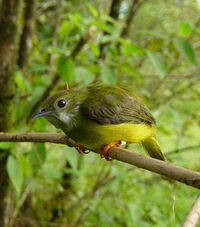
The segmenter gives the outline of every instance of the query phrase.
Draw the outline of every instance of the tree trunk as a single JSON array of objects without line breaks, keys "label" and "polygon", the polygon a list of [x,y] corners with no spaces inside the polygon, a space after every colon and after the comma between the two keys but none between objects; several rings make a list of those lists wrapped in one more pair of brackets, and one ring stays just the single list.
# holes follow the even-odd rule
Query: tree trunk
[{"label": "tree trunk", "polygon": [[32,40],[31,38],[35,20],[35,0],[25,0],[24,17],[24,23],[22,33],[20,40],[19,50],[18,63],[19,67],[22,68],[28,63],[29,52],[32,46]]},{"label": "tree trunk", "polygon": [[[20,4],[21,0],[2,0],[0,7],[0,131],[4,132],[9,131],[12,125],[12,115],[13,111],[12,106],[12,102],[14,95],[14,76],[13,76],[15,68],[16,62],[16,53],[17,31],[17,25],[20,9]],[[4,149],[0,149],[0,227],[4,226],[5,199],[8,185],[8,178],[6,170],[6,163],[9,152],[9,150]]]}]

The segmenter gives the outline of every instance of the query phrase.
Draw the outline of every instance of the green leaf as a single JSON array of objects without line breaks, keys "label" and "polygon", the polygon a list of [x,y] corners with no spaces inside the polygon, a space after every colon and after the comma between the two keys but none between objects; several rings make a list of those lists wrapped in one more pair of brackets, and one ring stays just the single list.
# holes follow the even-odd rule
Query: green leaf
[{"label": "green leaf", "polygon": [[64,151],[66,151],[65,154],[66,154],[66,158],[69,163],[73,169],[77,169],[78,161],[78,154],[79,156],[78,152],[74,151],[74,148],[67,147]]},{"label": "green leaf", "polygon": [[89,46],[97,58],[98,56],[99,58],[100,52],[99,45],[98,45],[95,43],[90,43]]},{"label": "green leaf", "polygon": [[112,33],[113,29],[113,27],[108,25],[107,23],[99,20],[95,20],[97,21],[93,21],[91,25],[93,25],[101,29],[106,32],[111,33]]},{"label": "green leaf", "polygon": [[73,81],[74,77],[74,66],[73,61],[71,57],[61,56],[58,61],[58,73],[64,81],[69,82]]},{"label": "green leaf", "polygon": [[20,90],[22,92],[26,92],[31,90],[31,86],[29,82],[24,76],[21,71],[16,71],[15,73],[14,80],[15,78],[15,82],[17,86]]},{"label": "green leaf", "polygon": [[15,74],[15,78],[14,76],[15,80],[15,82],[19,88],[22,92],[25,92],[25,86],[23,76],[21,72],[19,71],[18,70]]},{"label": "green leaf", "polygon": [[98,12],[95,7],[90,4],[91,3],[86,3],[86,6],[93,16],[96,17],[98,16]]},{"label": "green leaf", "polygon": [[94,79],[94,74],[90,72],[87,68],[80,66],[76,67],[74,70],[75,78],[75,82],[80,83],[88,84],[92,82]]},{"label": "green leaf", "polygon": [[174,44],[176,48],[180,53],[182,55],[192,64],[196,64],[196,58],[195,53],[191,44],[188,40],[182,39],[175,39],[174,42]]},{"label": "green leaf", "polygon": [[13,145],[13,143],[11,142],[0,142],[0,148],[3,149],[10,149]]},{"label": "green leaf", "polygon": [[121,50],[123,54],[132,55],[130,54],[135,54],[141,56],[145,53],[144,52],[143,49],[139,46],[134,44],[129,41],[123,40],[121,39],[122,46]]},{"label": "green leaf", "polygon": [[101,75],[102,81],[107,84],[115,84],[117,83],[117,79],[115,74],[113,68],[105,65],[102,67]]},{"label": "green leaf", "polygon": [[190,23],[185,21],[181,21],[179,24],[179,34],[183,36],[187,36],[191,34],[193,32],[194,28]]},{"label": "green leaf", "polygon": [[45,144],[43,143],[38,143],[37,142],[36,147],[38,151],[38,157],[42,163],[43,162],[44,162],[46,158],[46,151]]},{"label": "green leaf", "polygon": [[147,54],[152,64],[155,68],[160,77],[163,78],[165,76],[166,70],[165,64],[159,53],[155,52],[149,52],[148,50]]},{"label": "green leaf", "polygon": [[72,27],[70,23],[68,22],[70,21],[64,21],[60,24],[58,32],[61,38],[64,38],[70,31]]},{"label": "green leaf", "polygon": [[26,177],[30,176],[30,163],[29,159],[25,156],[23,155],[19,155],[18,159],[21,167],[22,167],[22,169],[24,177]]},{"label": "green leaf", "polygon": [[22,187],[23,181],[24,180],[23,177],[23,171],[19,161],[13,156],[11,154],[8,158],[7,165],[7,171],[10,179],[18,196],[20,195]]}]

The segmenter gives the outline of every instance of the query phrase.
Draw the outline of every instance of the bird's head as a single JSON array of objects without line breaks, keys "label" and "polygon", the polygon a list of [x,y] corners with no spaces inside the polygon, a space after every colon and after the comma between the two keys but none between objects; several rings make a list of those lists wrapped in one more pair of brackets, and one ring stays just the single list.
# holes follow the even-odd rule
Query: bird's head
[{"label": "bird's head", "polygon": [[66,133],[76,126],[78,119],[80,115],[79,109],[83,96],[77,92],[67,91],[61,91],[47,98],[43,103],[39,109],[33,116],[33,118],[44,117],[50,122],[57,128],[61,128]]}]

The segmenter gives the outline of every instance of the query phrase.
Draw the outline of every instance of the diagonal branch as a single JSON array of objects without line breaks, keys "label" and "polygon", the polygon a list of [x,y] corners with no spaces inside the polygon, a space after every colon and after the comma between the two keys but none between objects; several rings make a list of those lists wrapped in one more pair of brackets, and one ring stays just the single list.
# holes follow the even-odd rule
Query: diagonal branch
[{"label": "diagonal branch", "polygon": [[200,148],[200,144],[196,144],[196,145],[189,146],[177,149],[169,151],[168,153],[167,151],[167,155],[178,154],[176,153],[184,152],[190,150],[194,150]]},{"label": "diagonal branch", "polygon": [[197,83],[199,83],[200,82],[200,78],[196,77],[198,78],[196,78],[190,82],[184,87],[177,90],[178,91],[173,91],[172,89],[172,93],[169,95],[161,99],[150,108],[153,109],[157,108],[163,104],[165,104],[173,99],[186,91],[190,88],[197,85]]},{"label": "diagonal branch", "polygon": [[[191,186],[200,189],[200,173],[195,171],[190,170],[185,168],[176,166],[167,162],[162,161],[141,155],[133,151],[131,152],[125,149],[113,148],[109,151],[110,157],[119,161],[127,163],[150,171],[164,176],[169,178]],[[71,146],[75,146],[76,144],[64,134],[60,133],[59,134],[55,133],[21,133],[17,134],[7,133],[0,133],[0,141],[25,142],[48,142],[67,145]],[[99,153],[99,151],[94,151],[95,153]]]},{"label": "diagonal branch", "polygon": [[134,19],[136,12],[137,14],[138,9],[142,4],[143,2],[144,4],[144,1],[136,0],[132,0],[132,2],[129,9],[127,17],[126,17],[123,29],[121,32],[121,36],[123,37],[127,37],[128,36],[131,25],[132,21],[133,23],[133,17]]},{"label": "diagonal branch", "polygon": [[194,203],[185,220],[182,226],[183,227],[194,227],[196,226],[198,221],[200,218],[200,197],[198,197]]}]

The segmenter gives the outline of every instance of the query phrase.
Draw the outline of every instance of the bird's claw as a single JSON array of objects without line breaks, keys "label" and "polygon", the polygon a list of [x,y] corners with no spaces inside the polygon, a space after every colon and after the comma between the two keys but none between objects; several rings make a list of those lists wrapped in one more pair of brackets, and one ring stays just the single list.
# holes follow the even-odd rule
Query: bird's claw
[{"label": "bird's claw", "polygon": [[86,148],[80,144],[79,143],[76,147],[76,149],[80,154],[85,153],[83,154],[88,154],[90,151]]},{"label": "bird's claw", "polygon": [[109,150],[113,147],[119,147],[122,143],[122,141],[115,141],[117,142],[112,142],[103,146],[100,152],[100,154],[101,158],[105,158],[107,161],[111,161],[112,159],[113,158],[109,157]]}]

